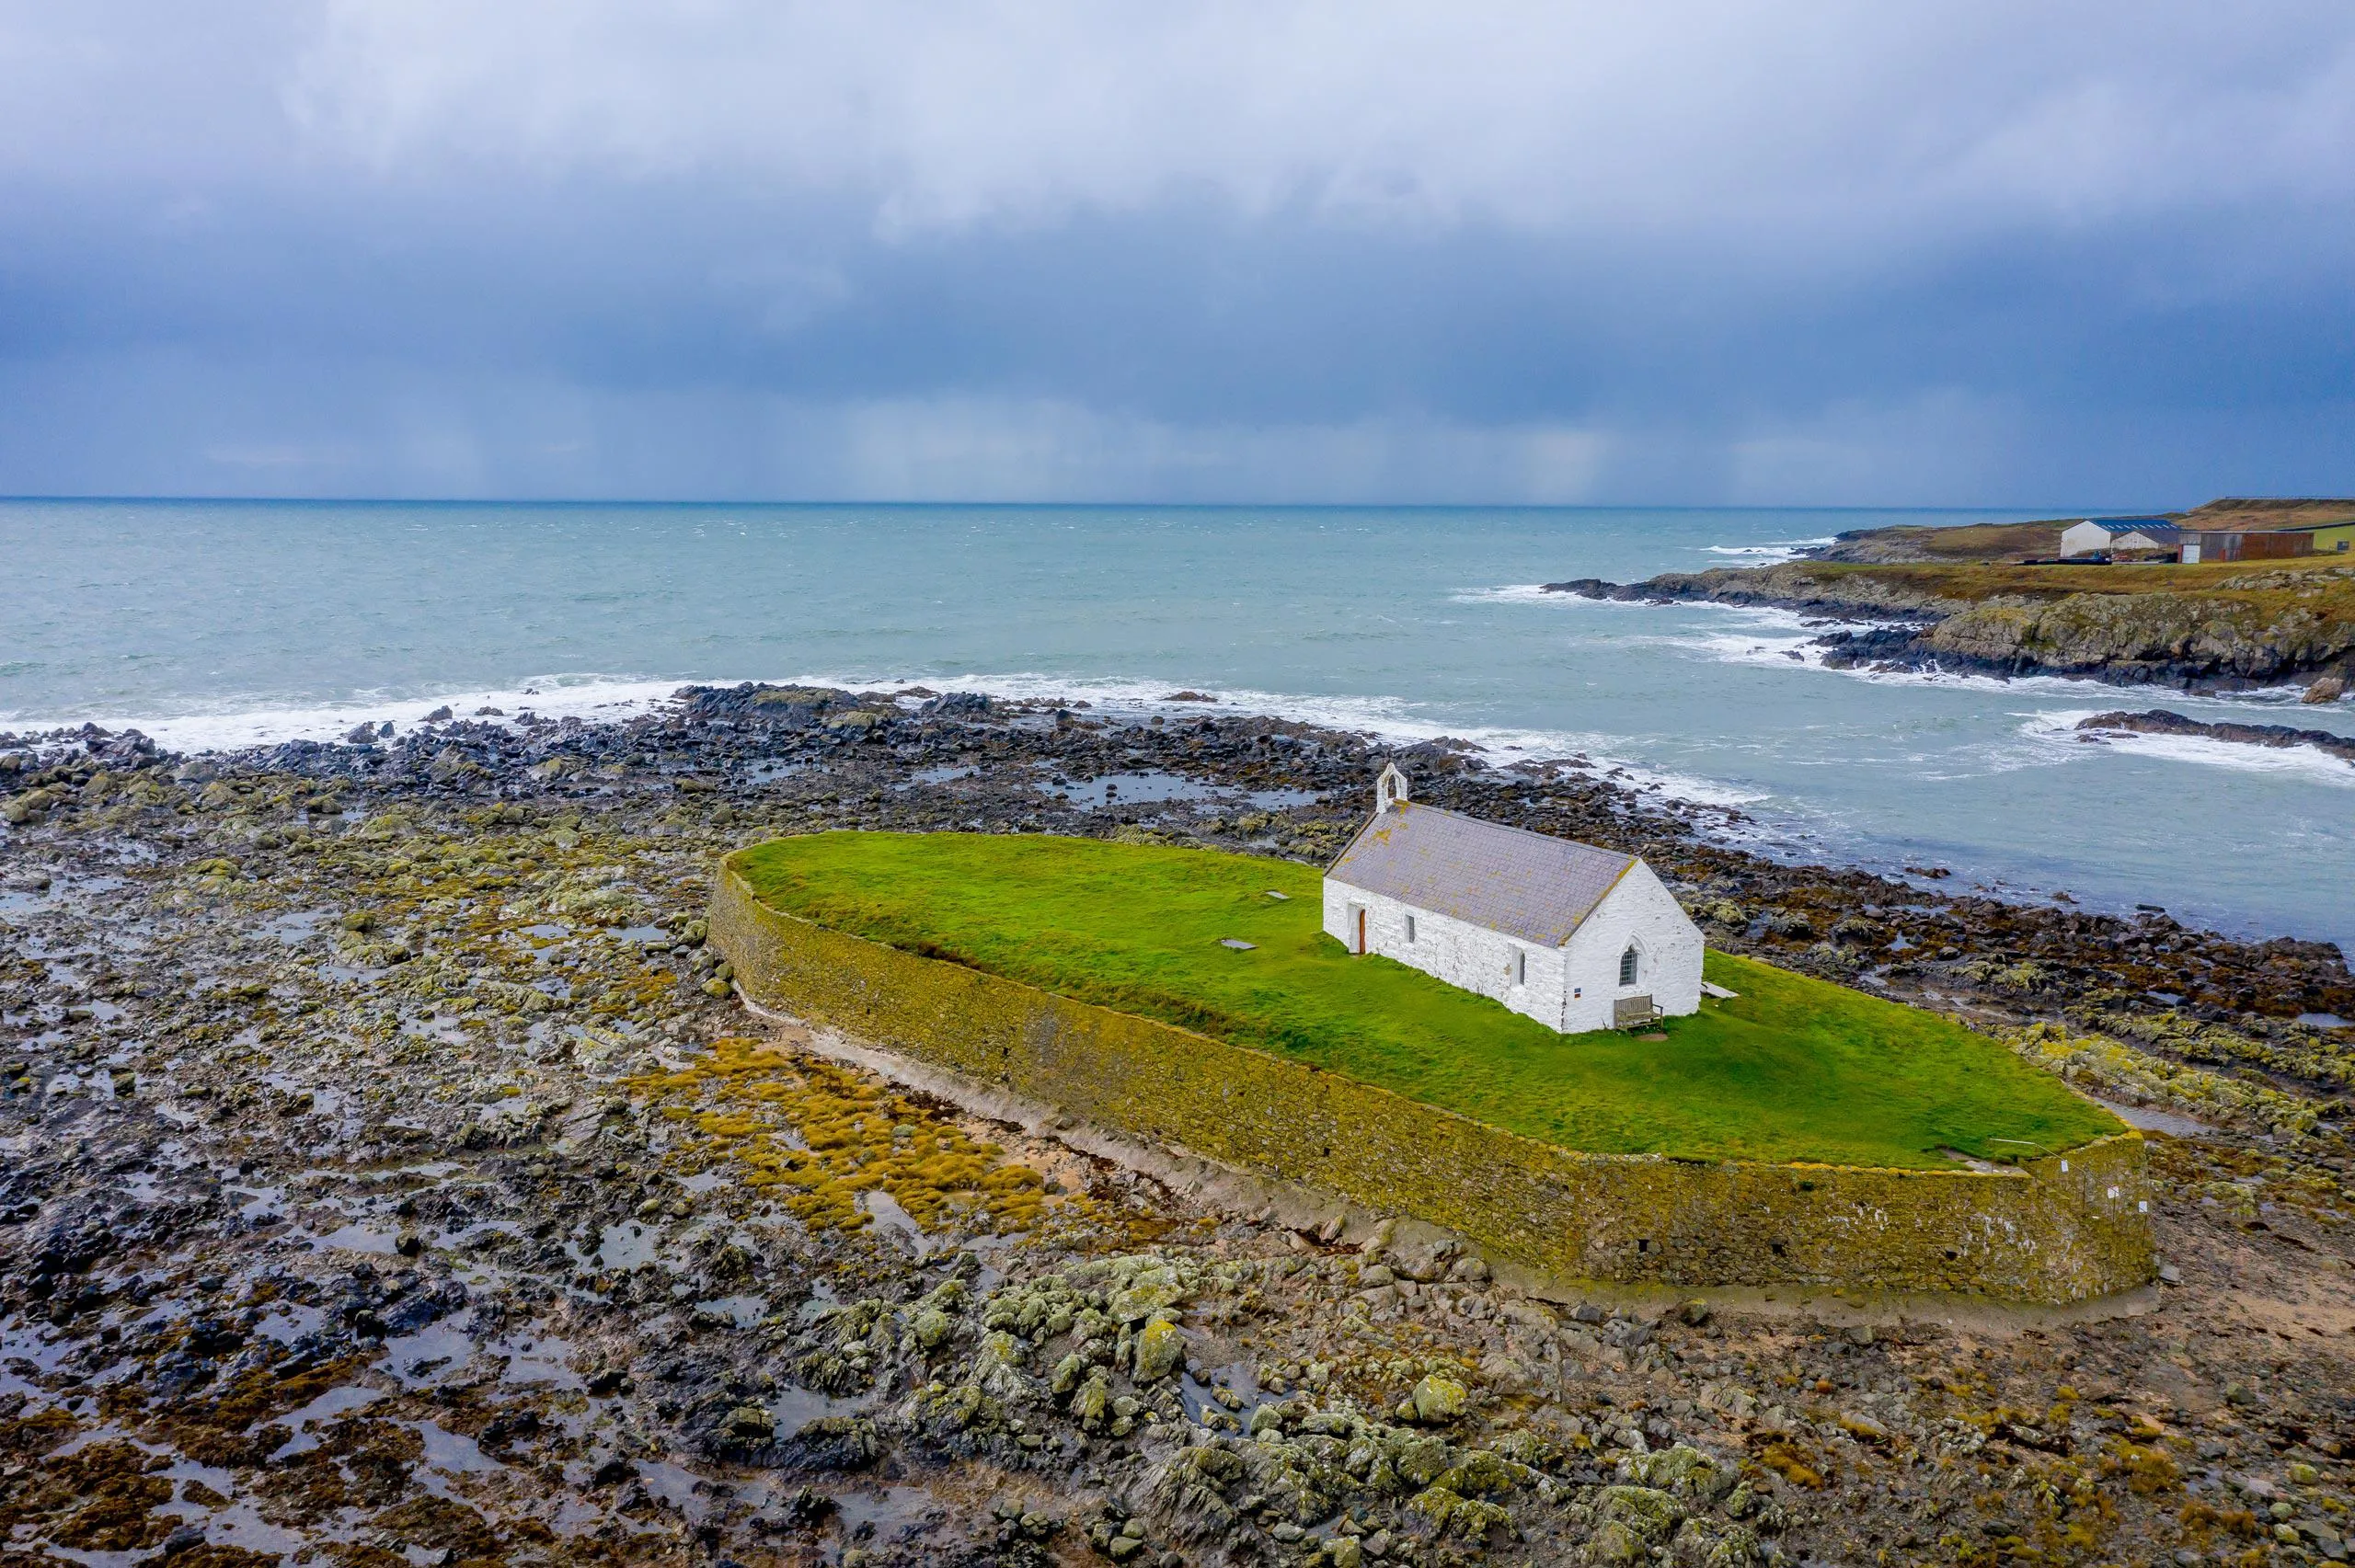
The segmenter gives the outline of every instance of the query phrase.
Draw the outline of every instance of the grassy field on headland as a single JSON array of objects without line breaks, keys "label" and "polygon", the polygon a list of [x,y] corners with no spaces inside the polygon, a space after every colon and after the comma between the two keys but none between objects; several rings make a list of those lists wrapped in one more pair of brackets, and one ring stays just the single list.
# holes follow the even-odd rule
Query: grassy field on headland
[{"label": "grassy field on headland", "polygon": [[2268,618],[2289,612],[2337,625],[2355,621],[2355,563],[2335,555],[2268,561],[2200,564],[2042,565],[1969,559],[1877,563],[1837,560],[1801,560],[1761,567],[1725,567],[1660,575],[1646,585],[1669,589],[1717,589],[1758,599],[1802,600],[1858,610],[1949,615],[1994,601],[2029,606],[2080,597],[2196,601]]},{"label": "grassy field on headland", "polygon": [[[1899,524],[1843,533],[1834,547],[1819,557],[1837,561],[2001,562],[2026,557],[2052,557],[2061,550],[2062,532],[2080,518],[2059,518],[2030,521],[1951,525]],[[2188,511],[2163,514],[2165,520],[2190,530],[2280,529],[2355,520],[2355,498],[2226,498],[2211,501]]]},{"label": "grassy field on headland", "polygon": [[1773,606],[1853,619],[1895,621],[1913,627],[1907,646],[1867,648],[1865,658],[1947,670],[2087,676],[2130,682],[2262,684],[2307,680],[2355,667],[2355,561],[2335,555],[2237,563],[2036,566],[1993,560],[1799,560],[1762,567],[1664,573],[1639,584],[1564,583],[1554,589],[1625,600],[1696,600]]},{"label": "grassy field on headland", "polygon": [[[1938,1016],[1728,955],[1708,954],[1707,976],[1740,995],[1667,1023],[1665,1043],[1605,1034],[1568,1036],[1385,958],[1353,956],[1320,931],[1320,872],[1298,863],[1218,853],[1035,835],[832,832],[777,840],[743,853],[737,863],[756,894],[775,908],[854,934],[1315,1064],[1530,1137],[1580,1150],[1932,1168],[1951,1164],[1942,1148],[1993,1160],[2061,1150],[2120,1129],[2113,1118],[1990,1041]],[[1246,952],[1221,945],[1229,937],[1256,944]]]},{"label": "grassy field on headland", "polygon": [[[2054,563],[2067,519],[2034,522],[1940,526],[1903,524],[1851,532],[1810,557],[1766,567],[1664,573],[1637,586],[1561,584],[1604,597],[1702,599],[1931,624],[1916,654],[1990,667],[2149,679],[2277,681],[2306,678],[2355,658],[2355,559],[2336,551],[2303,556],[2184,565],[2165,561]],[[2189,528],[2277,527],[2355,518],[2355,500],[2226,500],[2175,516]]]}]

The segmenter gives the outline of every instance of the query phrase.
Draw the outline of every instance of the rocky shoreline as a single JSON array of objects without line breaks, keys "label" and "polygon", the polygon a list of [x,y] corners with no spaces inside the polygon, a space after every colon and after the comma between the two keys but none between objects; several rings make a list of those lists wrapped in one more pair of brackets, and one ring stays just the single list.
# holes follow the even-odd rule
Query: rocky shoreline
[{"label": "rocky shoreline", "polygon": [[2345,575],[2338,567],[2297,574],[2255,571],[2213,584],[2214,592],[1972,592],[1966,588],[1972,566],[1904,564],[1887,570],[1828,571],[1809,559],[1771,566],[1665,574],[1631,585],[1585,578],[1542,585],[1544,591],[1626,602],[1706,602],[1786,610],[1826,623],[1850,622],[1814,639],[1827,668],[1997,677],[2059,676],[2127,686],[2159,685],[2204,693],[2299,683],[2321,701],[2342,696],[2355,655],[2355,624],[2318,620],[2296,589]]},{"label": "rocky shoreline", "polygon": [[2333,732],[2286,726],[2201,722],[2167,710],[2154,709],[2139,712],[2111,711],[2081,719],[2075,728],[2091,736],[2119,732],[2190,737],[2272,749],[2310,748],[2355,764],[2355,739]]},{"label": "rocky shoreline", "polygon": [[[1708,816],[1573,761],[1506,771],[1445,744],[1411,749],[1248,715],[1136,718],[954,694],[749,687],[686,692],[669,711],[611,726],[493,715],[191,761],[102,730],[0,739],[0,1562],[747,1563],[1675,1562],[2336,1560],[2355,1477],[2349,1108],[2355,987],[2337,949],[1979,898],[1835,867],[1782,865],[1722,843]],[[1957,1013],[2091,1091],[2205,1127],[2154,1144],[2167,1285],[2103,1314],[1844,1300],[1805,1288],[1688,1301],[1516,1285],[1419,1231],[1235,1209],[873,1078],[743,1011],[699,924],[714,854],[768,833],[844,827],[1120,834],[1323,860],[1354,830],[1373,768],[1396,754],[1426,799],[1648,855],[1719,944]]]}]

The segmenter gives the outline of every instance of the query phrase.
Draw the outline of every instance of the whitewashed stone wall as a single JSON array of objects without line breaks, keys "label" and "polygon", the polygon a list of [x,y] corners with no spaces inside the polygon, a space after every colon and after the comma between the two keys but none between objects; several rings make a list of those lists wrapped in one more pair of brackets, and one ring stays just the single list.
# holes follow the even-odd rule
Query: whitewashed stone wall
[{"label": "whitewashed stone wall", "polygon": [[[1367,912],[1367,950],[1418,968],[1461,989],[1489,997],[1558,1031],[1563,1029],[1563,1002],[1567,992],[1562,951],[1528,943],[1446,916],[1412,909],[1395,898],[1356,888],[1328,877],[1324,884],[1324,930],[1354,950],[1355,924],[1351,910],[1361,906]],[[1525,956],[1526,982],[1517,980],[1516,958]],[[1411,915],[1415,923],[1414,941],[1407,941],[1407,922]]]},{"label": "whitewashed stone wall", "polygon": [[[1704,943],[1701,933],[1648,864],[1638,861],[1581,924],[1563,949],[1570,992],[1566,998],[1564,1033],[1575,1033],[1612,1027],[1614,1001],[1622,997],[1647,994],[1669,1015],[1692,1014],[1699,1009]],[[1623,987],[1618,983],[1621,957],[1632,941],[1639,950],[1637,983]]]},{"label": "whitewashed stone wall", "polygon": [[[1648,866],[1639,863],[1629,870],[1562,949],[1546,948],[1327,877],[1323,885],[1325,932],[1355,950],[1357,908],[1366,910],[1366,951],[1395,959],[1462,989],[1493,999],[1562,1033],[1612,1028],[1614,1002],[1623,996],[1648,994],[1669,1014],[1688,1014],[1698,1011],[1703,944],[1701,933]],[[1639,953],[1636,984],[1618,984],[1622,955],[1632,941]],[[1525,962],[1525,980],[1517,979],[1516,958]],[[1414,921],[1414,940],[1407,940],[1408,918]]]}]

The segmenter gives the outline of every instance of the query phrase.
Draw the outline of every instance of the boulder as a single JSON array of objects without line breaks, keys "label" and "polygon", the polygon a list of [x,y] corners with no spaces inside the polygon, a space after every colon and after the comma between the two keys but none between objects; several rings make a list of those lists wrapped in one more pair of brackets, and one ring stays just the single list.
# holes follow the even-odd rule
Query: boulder
[{"label": "boulder", "polygon": [[1141,1384],[1155,1381],[1168,1376],[1184,1363],[1187,1346],[1186,1337],[1172,1319],[1157,1313],[1136,1337],[1134,1349],[1135,1380]]},{"label": "boulder", "polygon": [[1588,1542],[1586,1561],[1599,1568],[1625,1568],[1647,1560],[1648,1554],[1640,1540],[1624,1523],[1614,1520],[1605,1523]]},{"label": "boulder", "polygon": [[1443,1425],[1458,1419],[1465,1411],[1470,1392],[1463,1383],[1442,1374],[1432,1373],[1426,1376],[1415,1385],[1405,1403],[1416,1422],[1425,1425]]},{"label": "boulder", "polygon": [[469,775],[486,772],[462,750],[454,746],[446,746],[436,753],[427,770],[429,779],[435,784],[446,784]]},{"label": "boulder", "polygon": [[740,1443],[765,1443],[775,1433],[775,1420],[770,1412],[757,1404],[747,1403],[731,1408],[724,1417],[723,1427],[728,1436]]},{"label": "boulder", "polygon": [[1442,1241],[1417,1246],[1392,1246],[1386,1254],[1389,1265],[1395,1272],[1415,1281],[1426,1283],[1436,1281],[1444,1276],[1451,1264],[1460,1252],[1460,1246],[1453,1241]]},{"label": "boulder", "polygon": [[1085,1430],[1092,1433],[1100,1429],[1109,1413],[1112,1397],[1111,1388],[1099,1369],[1089,1377],[1074,1396],[1071,1406],[1072,1413]]},{"label": "boulder", "polygon": [[1639,1541],[1648,1545],[1665,1540],[1686,1516],[1686,1509],[1670,1493],[1651,1487],[1621,1484],[1604,1487],[1600,1500],[1599,1514],[1605,1522],[1620,1524]]}]

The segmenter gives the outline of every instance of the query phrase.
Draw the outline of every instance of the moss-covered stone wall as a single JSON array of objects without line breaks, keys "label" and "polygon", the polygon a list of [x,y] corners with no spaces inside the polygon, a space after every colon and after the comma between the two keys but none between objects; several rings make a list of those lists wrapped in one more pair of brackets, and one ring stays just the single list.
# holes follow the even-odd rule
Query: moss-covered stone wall
[{"label": "moss-covered stone wall", "polygon": [[1466,1235],[1497,1256],[1555,1276],[1684,1285],[1819,1284],[1970,1293],[2049,1303],[2082,1299],[2147,1283],[2154,1272],[2142,1139],[2130,1132],[2002,1172],[1936,1172],[1584,1154],[1544,1144],[1326,1070],[865,940],[771,909],[723,862],[709,929],[749,998],[1089,1120],[1258,1173],[1333,1193],[1377,1210],[1413,1216]]}]

